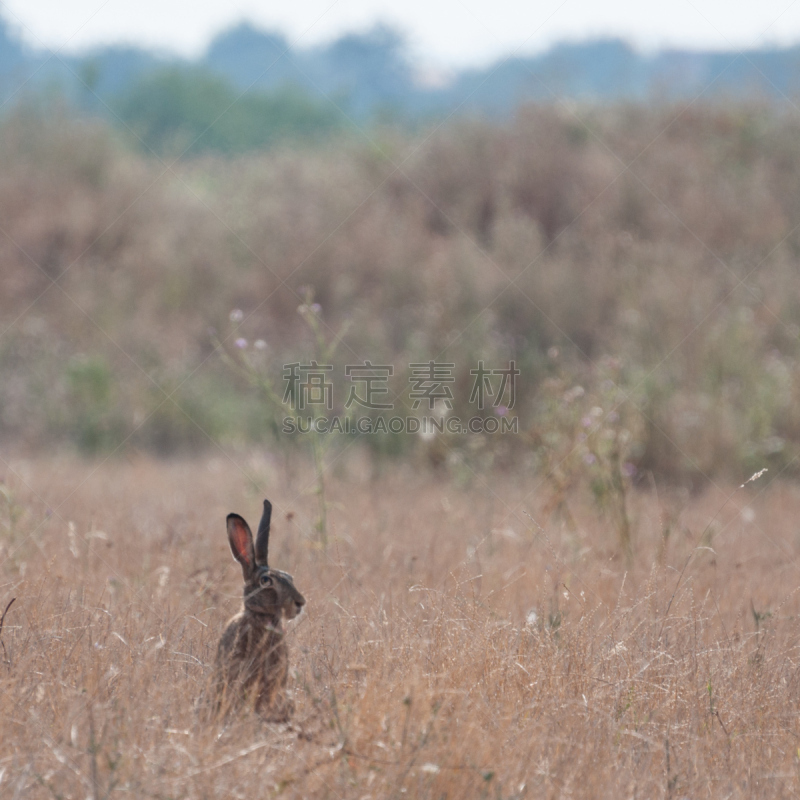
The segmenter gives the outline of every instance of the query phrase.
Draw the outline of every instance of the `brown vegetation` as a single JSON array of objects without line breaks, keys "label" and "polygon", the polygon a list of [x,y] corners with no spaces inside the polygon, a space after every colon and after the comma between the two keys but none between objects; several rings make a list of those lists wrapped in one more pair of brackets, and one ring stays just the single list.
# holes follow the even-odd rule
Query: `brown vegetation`
[{"label": "brown vegetation", "polygon": [[[686,482],[726,470],[739,477],[764,465],[793,468],[800,438],[796,268],[800,139],[797,120],[766,109],[688,107],[574,111],[528,108],[505,128],[476,123],[452,124],[415,138],[371,130],[365,144],[340,139],[310,151],[283,150],[236,160],[210,159],[172,165],[140,159],[122,150],[102,128],[22,116],[0,130],[0,370],[0,431],[5,439],[40,444],[71,440],[87,451],[134,447],[166,452],[222,441],[255,441],[269,436],[269,418],[214,353],[212,329],[228,343],[236,336],[267,341],[269,365],[277,381],[282,363],[310,356],[310,338],[295,310],[309,286],[331,332],[350,319],[340,360],[396,364],[400,392],[407,362],[435,358],[456,362],[461,412],[469,392],[469,371],[479,358],[503,364],[515,357],[522,370],[517,411],[527,433],[516,455],[542,460],[536,426],[552,427],[545,414],[552,394],[577,385],[627,414],[633,438],[628,456],[638,468]],[[246,312],[241,326],[227,321],[232,307]]]},{"label": "brown vegetation", "polygon": [[[206,457],[166,464],[143,459],[91,463],[62,458],[4,459],[0,501],[0,605],[16,597],[3,626],[0,677],[0,797],[235,797],[356,798],[689,797],[774,798],[795,796],[798,790],[797,633],[798,494],[793,486],[755,482],[732,495],[716,489],[697,498],[648,490],[630,498],[635,553],[628,568],[615,536],[581,503],[573,502],[574,530],[545,518],[536,480],[519,476],[475,478],[469,492],[403,467],[372,483],[360,458],[342,461],[331,483],[330,547],[321,551],[313,528],[312,475],[291,459],[288,467],[243,452],[232,458]],[[291,727],[271,726],[247,716],[219,725],[203,724],[193,705],[208,683],[215,648],[226,619],[240,602],[241,575],[227,548],[224,517],[231,509],[255,516],[266,486],[274,502],[274,562],[291,570],[308,599],[307,612],[290,628],[291,675],[296,711]]]},{"label": "brown vegetation", "polygon": [[[795,796],[800,788],[800,732],[797,721],[797,490],[788,482],[800,452],[797,277],[800,150],[798,122],[766,109],[684,108],[589,110],[526,109],[507,127],[462,122],[413,137],[371,130],[368,145],[342,139],[312,150],[165,164],[128,153],[100,127],[21,114],[0,129],[0,614],[8,606],[0,636],[0,797],[230,797],[431,798]],[[470,368],[517,361],[519,436],[383,436],[293,439],[279,433],[281,364],[322,354],[335,363],[394,363],[397,412],[407,414],[406,364],[434,359],[456,363],[456,415],[469,417]],[[206,724],[194,705],[208,691],[214,655],[225,621],[240,603],[241,578],[227,546],[224,521],[229,510],[254,517],[266,495],[275,503],[273,562],[293,573],[309,604],[289,632],[294,719],[285,727],[248,716]],[[771,471],[738,490],[724,488],[764,467]],[[311,440],[314,465],[293,444]],[[98,459],[80,461],[67,442]]]}]

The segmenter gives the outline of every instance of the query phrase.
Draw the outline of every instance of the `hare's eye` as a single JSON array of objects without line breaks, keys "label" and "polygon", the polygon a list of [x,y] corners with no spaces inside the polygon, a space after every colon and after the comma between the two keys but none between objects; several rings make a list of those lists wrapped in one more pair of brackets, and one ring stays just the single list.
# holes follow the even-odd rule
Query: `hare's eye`
[{"label": "hare's eye", "polygon": [[272,584],[272,580],[270,576],[266,574],[262,574],[260,578],[260,585],[262,586],[266,586]]}]

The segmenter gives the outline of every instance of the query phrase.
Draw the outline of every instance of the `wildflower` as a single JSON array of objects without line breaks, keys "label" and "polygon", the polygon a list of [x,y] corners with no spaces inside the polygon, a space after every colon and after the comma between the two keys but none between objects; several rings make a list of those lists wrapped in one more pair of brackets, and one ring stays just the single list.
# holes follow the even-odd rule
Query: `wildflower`
[{"label": "wildflower", "polygon": [[435,431],[426,427],[421,427],[419,431],[419,435],[422,440],[427,442],[433,440],[435,437]]},{"label": "wildflower", "polygon": [[586,428],[591,427],[594,421],[592,417],[587,415],[583,417],[581,421],[581,425]]},{"label": "wildflower", "polygon": [[235,346],[240,349],[246,349],[248,345],[247,339],[243,338],[237,338],[235,341]]},{"label": "wildflower", "polygon": [[229,317],[230,321],[234,323],[238,323],[242,321],[244,317],[244,312],[240,309],[233,309],[230,313]]},{"label": "wildflower", "polygon": [[313,303],[310,307],[311,311],[316,314],[320,314],[322,310],[321,304],[317,303]]},{"label": "wildflower", "polygon": [[170,569],[168,566],[161,566],[154,571],[158,576],[158,587],[163,588],[169,583]]},{"label": "wildflower", "polygon": [[509,408],[503,405],[495,407],[495,412],[497,416],[501,417],[505,417],[507,415]]},{"label": "wildflower", "polygon": [[588,465],[592,465],[596,463],[596,459],[595,455],[591,453],[587,453],[584,457],[584,463]]},{"label": "wildflower", "polygon": [[570,403],[576,399],[581,397],[586,393],[583,387],[579,385],[576,385],[564,394],[563,398],[566,403]]},{"label": "wildflower", "polygon": [[746,484],[754,481],[760,478],[764,474],[769,470],[766,468],[764,468],[759,471],[755,473],[746,481],[739,488],[743,488]]},{"label": "wildflower", "polygon": [[261,339],[257,339],[254,343],[254,347],[258,350],[265,350],[267,346],[267,344],[265,340]]},{"label": "wildflower", "polygon": [[621,470],[623,475],[628,478],[632,478],[636,475],[637,471],[636,467],[632,462],[626,462],[622,465]]}]

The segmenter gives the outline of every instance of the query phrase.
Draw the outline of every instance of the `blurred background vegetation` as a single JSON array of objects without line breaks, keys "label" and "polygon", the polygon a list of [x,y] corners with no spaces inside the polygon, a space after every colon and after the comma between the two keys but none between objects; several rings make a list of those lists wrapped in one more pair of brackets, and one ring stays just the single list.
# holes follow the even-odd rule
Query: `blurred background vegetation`
[{"label": "blurred background vegetation", "polygon": [[[306,317],[312,300],[326,338],[345,330],[334,360],[339,375],[349,363],[394,364],[392,393],[405,416],[408,363],[433,359],[456,363],[455,413],[469,418],[470,369],[517,362],[519,436],[363,437],[377,469],[386,458],[415,457],[458,474],[489,467],[546,471],[559,490],[596,467],[595,493],[616,473],[640,481],[650,475],[696,487],[715,474],[736,475],[766,466],[794,474],[800,453],[800,295],[797,290],[800,247],[800,121],[775,95],[795,86],[795,50],[765,52],[736,64],[720,55],[695,54],[692,70],[681,70],[687,54],[639,55],[621,42],[589,42],[451,77],[445,86],[412,71],[399,36],[383,27],[311,51],[293,52],[283,38],[242,25],[219,36],[199,62],[187,63],[119,47],[69,60],[27,51],[5,30],[0,59],[6,97],[0,127],[0,442],[37,449],[73,446],[89,454],[145,449],[160,454],[257,443],[281,450],[298,442],[279,433],[280,417],[229,362],[244,359],[279,387],[283,364],[312,358],[319,347]],[[716,76],[715,95],[694,103],[693,91]],[[339,408],[349,387],[338,382]]]}]

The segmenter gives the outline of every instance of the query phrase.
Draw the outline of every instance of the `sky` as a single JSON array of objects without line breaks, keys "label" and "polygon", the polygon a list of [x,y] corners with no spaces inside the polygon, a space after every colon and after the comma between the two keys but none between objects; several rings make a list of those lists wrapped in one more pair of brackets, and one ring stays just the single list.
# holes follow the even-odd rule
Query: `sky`
[{"label": "sky", "polygon": [[362,31],[381,21],[396,27],[406,34],[413,55],[419,60],[444,67],[480,66],[509,53],[530,54],[544,49],[556,42],[606,35],[621,36],[645,51],[673,46],[697,49],[742,49],[769,44],[782,45],[800,43],[800,0],[676,0],[646,3],[639,0],[312,0],[130,0],[0,0],[0,13],[31,45],[75,52],[103,44],[131,43],[192,56],[199,55],[217,32],[242,20],[285,33],[297,48],[327,42],[346,32]]}]

